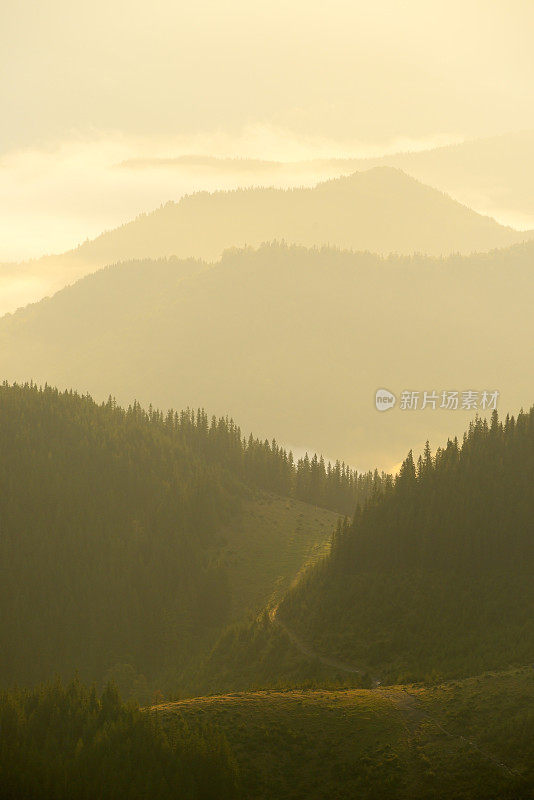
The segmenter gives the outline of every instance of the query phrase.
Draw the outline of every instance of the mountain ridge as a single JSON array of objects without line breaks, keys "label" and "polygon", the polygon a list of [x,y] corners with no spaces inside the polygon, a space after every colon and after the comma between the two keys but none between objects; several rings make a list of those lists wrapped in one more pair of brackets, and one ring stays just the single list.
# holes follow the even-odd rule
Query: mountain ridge
[{"label": "mountain ridge", "polygon": [[[111,393],[121,404],[138,401],[163,407],[204,407],[218,416],[229,413],[249,431],[284,442],[290,449],[311,449],[337,456],[361,469],[393,469],[411,444],[421,449],[426,439],[439,440],[455,431],[460,436],[470,417],[466,411],[402,412],[398,407],[382,415],[373,408],[376,389],[384,385],[400,397],[401,390],[498,389],[506,406],[514,411],[529,401],[530,377],[522,365],[528,362],[532,337],[529,289],[534,262],[534,243],[484,254],[433,259],[420,256],[382,258],[369,253],[352,254],[329,248],[312,249],[278,244],[230,251],[216,264],[177,260],[139,261],[103,269],[47,299],[0,320],[0,373],[8,380],[46,382],[65,388],[76,388],[104,400]],[[513,359],[502,333],[513,325],[518,334]],[[447,326],[436,325],[445,317]]]},{"label": "mountain ridge", "polygon": [[[493,249],[498,246],[505,246],[525,240],[534,235],[534,231],[514,231],[510,226],[501,226],[487,215],[482,215],[451,198],[443,191],[426,185],[420,180],[410,176],[400,168],[384,165],[376,165],[367,170],[356,171],[350,175],[335,177],[319,182],[313,188],[303,187],[280,188],[264,186],[226,190],[192,192],[184,196],[178,201],[170,201],[151,212],[144,213],[116,228],[104,232],[94,239],[85,242],[65,255],[91,253],[98,245],[151,218],[199,205],[203,200],[215,205],[243,198],[246,202],[262,196],[283,200],[295,196],[301,199],[324,193],[333,194],[337,189],[344,190],[348,188],[368,192],[372,200],[375,191],[378,200],[383,202],[392,193],[408,190],[413,194],[420,192],[423,200],[439,198],[443,204],[460,211],[472,220],[488,227],[489,238],[494,235],[495,244],[473,247],[470,252]],[[319,240],[312,242],[300,241],[293,236],[269,232],[260,240],[236,241],[234,236],[230,236],[226,247],[217,246],[206,251],[181,253],[176,249],[163,252],[128,252],[120,259],[173,256],[206,258],[211,260],[220,256],[225,248],[249,245],[255,246],[273,239],[284,239],[291,243],[309,245],[334,244],[344,249],[365,250],[382,253],[408,251],[385,244],[376,246],[360,245],[356,242],[350,247],[338,241]],[[465,249],[448,243],[444,252],[459,252]],[[436,248],[426,250],[418,249],[426,254],[437,255]],[[200,222],[206,223],[210,208]],[[321,224],[316,214],[314,225]],[[387,181],[394,182],[393,188]],[[248,234],[245,230],[241,236]],[[363,198],[369,200],[369,195]]]},{"label": "mountain ridge", "polygon": [[528,240],[534,233],[503,227],[490,217],[480,215],[441,192],[426,185],[395,168],[381,166],[320,182],[312,188],[298,187],[287,189],[260,187],[188,194],[176,202],[171,201],[63,254],[47,256],[27,263],[0,267],[0,278],[6,289],[6,304],[0,311],[13,310],[14,300],[9,300],[10,282],[20,283],[23,297],[24,281],[35,282],[27,297],[36,299],[110,263],[141,258],[179,257],[216,261],[227,248],[258,245],[266,241],[281,240],[310,247],[328,245],[355,251],[408,254],[422,252],[432,255],[492,250]]}]

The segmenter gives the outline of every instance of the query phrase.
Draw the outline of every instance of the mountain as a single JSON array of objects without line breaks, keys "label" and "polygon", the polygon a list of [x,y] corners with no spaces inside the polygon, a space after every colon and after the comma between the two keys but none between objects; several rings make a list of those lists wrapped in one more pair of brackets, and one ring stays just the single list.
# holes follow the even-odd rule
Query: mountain
[{"label": "mountain", "polygon": [[172,168],[179,174],[193,175],[195,171],[208,172],[223,179],[228,173],[242,174],[244,179],[255,173],[264,182],[308,180],[314,176],[322,180],[383,167],[399,169],[421,181],[442,191],[481,214],[488,214],[509,225],[532,228],[534,221],[534,204],[531,187],[534,177],[534,130],[523,130],[482,138],[478,138],[418,151],[401,151],[377,157],[316,159],[297,162],[265,161],[208,157],[193,154],[169,159],[134,159],[119,165],[130,170]]},{"label": "mountain", "polygon": [[533,663],[534,655],[534,524],[534,408],[500,422],[495,411],[490,422],[479,419],[471,424],[461,443],[450,440],[432,456],[429,447],[417,461],[410,451],[394,481],[384,483],[383,488],[357,511],[352,523],[338,528],[329,558],[316,567],[279,605],[277,618],[318,653],[358,665],[386,681],[430,681]]},{"label": "mountain", "polygon": [[419,252],[436,255],[460,252],[486,251],[527,240],[532,234],[501,226],[492,219],[478,214],[441,193],[422,184],[397,169],[379,167],[321,183],[313,188],[278,189],[262,188],[197,193],[167,204],[60,256],[51,256],[23,265],[5,265],[0,271],[0,278],[6,300],[0,311],[13,310],[26,294],[28,300],[37,299],[96,269],[117,261],[173,256],[217,260],[226,248],[258,245],[275,239],[310,246],[330,245],[341,248],[385,254]]},{"label": "mountain", "polygon": [[423,151],[392,154],[378,158],[340,161],[339,166],[344,171],[359,169],[372,169],[378,166],[387,166],[403,170],[410,175],[449,194],[457,200],[484,214],[488,214],[513,226],[532,227],[534,219],[534,201],[531,188],[534,180],[534,131],[519,131],[491,137],[477,139]]},{"label": "mountain", "polygon": [[[371,475],[358,477],[344,468],[327,474],[318,458],[294,464],[290,456],[273,443],[242,439],[240,430],[228,420],[208,420],[205,414],[144,412],[137,404],[124,410],[111,401],[97,406],[89,397],[47,388],[1,385],[0,390],[0,436],[2,455],[0,466],[0,560],[5,567],[0,587],[0,633],[4,648],[0,668],[0,685],[29,685],[57,674],[69,677],[76,669],[88,680],[114,679],[125,695],[148,699],[154,689],[175,685],[181,668],[211,644],[228,624],[248,618],[280,596],[304,564],[315,561],[326,548],[339,514],[320,507],[321,503],[356,503],[377,484]],[[298,500],[304,493],[313,505]]]},{"label": "mountain", "polygon": [[[215,265],[173,259],[130,263],[107,268],[41,302],[0,320],[0,376],[11,381],[31,380],[89,393],[101,401],[112,395],[125,405],[136,400],[162,408],[205,407],[217,416],[232,415],[246,431],[283,442],[302,453],[311,447],[361,468],[378,466],[388,471],[400,463],[408,448],[422,449],[427,438],[435,445],[451,434],[461,434],[475,410],[458,410],[440,409],[442,390],[477,391],[480,409],[483,390],[500,391],[499,403],[514,412],[529,402],[534,388],[528,365],[532,359],[531,283],[534,266],[534,243],[465,258],[389,257],[274,245],[229,252]],[[375,391],[385,387],[397,396],[396,407],[383,414],[375,410]],[[420,391],[418,411],[401,409],[402,391]],[[421,411],[424,391],[439,393],[437,404]]]},{"label": "mountain", "polygon": [[182,258],[193,256],[214,261],[229,247],[249,245],[254,246],[275,239],[311,246],[331,244],[339,247],[383,253],[393,252],[408,253],[418,251],[433,254],[486,250],[512,244],[527,238],[525,234],[500,226],[493,220],[479,215],[437,191],[425,186],[397,169],[378,167],[322,183],[313,188],[278,189],[261,188],[190,195],[84,244],[77,250],[77,257],[90,262],[105,264],[113,261],[174,255]]},{"label": "mountain", "polygon": [[401,170],[420,181],[442,191],[481,214],[488,214],[495,217],[504,224],[532,228],[534,221],[534,204],[531,187],[534,177],[534,130],[523,130],[482,138],[478,138],[418,151],[401,151],[374,157],[317,159],[295,162],[265,161],[210,157],[192,154],[174,158],[132,159],[119,166],[129,170],[173,168],[179,176],[208,172],[223,179],[228,174],[241,174],[244,180],[255,174],[262,182],[299,181],[308,181],[314,177],[323,180],[384,167]]}]

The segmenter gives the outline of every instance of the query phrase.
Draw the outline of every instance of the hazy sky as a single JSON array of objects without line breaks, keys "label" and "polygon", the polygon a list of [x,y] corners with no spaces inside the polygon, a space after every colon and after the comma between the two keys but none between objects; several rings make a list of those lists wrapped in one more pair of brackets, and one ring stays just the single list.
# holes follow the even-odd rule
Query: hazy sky
[{"label": "hazy sky", "polygon": [[185,3],[174,0],[92,0],[0,0],[0,214],[0,262],[63,250],[140,212],[207,183],[181,182],[174,173],[117,174],[113,166],[123,158],[199,152],[287,159],[326,155],[373,154],[381,150],[418,146],[534,126],[534,47],[534,3],[529,0],[366,0],[299,1],[203,0]]},{"label": "hazy sky", "polygon": [[477,134],[533,125],[534,3],[528,0],[334,0],[330,2],[278,0],[197,0],[187,3],[171,0],[94,0],[90,3],[77,0],[2,0],[0,11],[2,82],[0,98],[2,110],[1,146],[5,149],[98,130],[142,134],[181,133],[215,129],[238,130],[244,125],[259,122],[333,138],[384,140],[404,136],[416,138],[441,133]]}]

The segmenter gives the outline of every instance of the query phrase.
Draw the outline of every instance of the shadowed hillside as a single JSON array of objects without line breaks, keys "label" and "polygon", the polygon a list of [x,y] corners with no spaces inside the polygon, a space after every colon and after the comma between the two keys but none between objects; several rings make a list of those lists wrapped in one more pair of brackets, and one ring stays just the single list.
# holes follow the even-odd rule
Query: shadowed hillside
[{"label": "shadowed hillside", "polygon": [[108,685],[100,698],[94,687],[85,687],[76,679],[64,687],[59,681],[30,690],[17,689],[0,693],[0,757],[1,793],[3,800],[84,800],[97,797],[101,800],[135,800],[151,797],[163,800],[190,800],[197,797],[206,800],[233,800],[242,796],[235,761],[224,738],[216,731],[203,726],[191,727],[177,719],[171,736],[167,736],[158,721],[131,705],[122,703],[115,687]]},{"label": "shadowed hillside", "polygon": [[432,455],[428,446],[417,460],[410,451],[395,479],[387,478],[357,511],[352,521],[338,525],[328,555],[305,572],[279,603],[273,604],[253,622],[228,629],[190,680],[191,693],[207,693],[269,687],[335,685],[366,687],[418,681],[431,685],[445,679],[475,675],[489,669],[504,669],[532,664],[534,657],[534,591],[531,577],[534,569],[534,409],[499,422],[497,416],[472,423],[461,444],[456,438]]},{"label": "shadowed hillside", "polygon": [[[230,414],[248,430],[303,450],[313,446],[329,456],[338,456],[360,468],[379,466],[387,470],[399,463],[410,446],[420,450],[428,437],[434,445],[451,433],[460,435],[475,411],[447,410],[401,411],[401,391],[499,390],[499,405],[515,410],[528,403],[534,389],[528,365],[532,356],[531,280],[534,267],[534,244],[525,244],[503,251],[441,260],[422,257],[381,259],[377,256],[271,245],[256,250],[229,251],[216,266],[178,261],[136,262],[105,269],[48,299],[0,321],[0,374],[10,380],[29,380],[87,391],[101,400],[112,394],[121,402],[155,403],[158,407],[207,407],[215,415]],[[379,415],[374,406],[375,391],[382,386],[394,392],[398,399],[395,409]]]}]

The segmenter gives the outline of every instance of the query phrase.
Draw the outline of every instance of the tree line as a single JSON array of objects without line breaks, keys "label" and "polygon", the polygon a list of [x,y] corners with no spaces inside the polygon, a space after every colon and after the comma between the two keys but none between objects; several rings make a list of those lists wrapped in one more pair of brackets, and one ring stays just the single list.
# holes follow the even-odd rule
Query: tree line
[{"label": "tree line", "polygon": [[314,642],[317,650],[363,666],[373,675],[392,680],[433,680],[529,663],[534,657],[534,409],[500,420],[496,411],[490,420],[475,419],[461,441],[451,439],[433,455],[428,444],[417,460],[410,451],[395,479],[387,478],[356,511],[352,520],[340,524],[334,536],[330,557],[316,568],[283,600],[279,612],[304,638]]},{"label": "tree line", "polygon": [[295,461],[292,452],[279,445],[275,440],[260,439],[253,436],[244,437],[239,426],[230,418],[209,418],[205,411],[187,409],[180,412],[169,411],[166,415],[151,408],[145,413],[137,403],[128,412],[144,415],[153,423],[170,429],[198,452],[227,468],[249,485],[352,516],[357,505],[363,503],[382,485],[388,476],[376,470],[360,473],[342,462],[326,462],[322,456],[307,454]]}]

